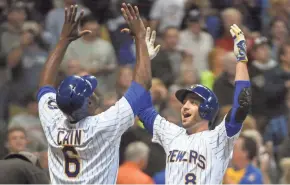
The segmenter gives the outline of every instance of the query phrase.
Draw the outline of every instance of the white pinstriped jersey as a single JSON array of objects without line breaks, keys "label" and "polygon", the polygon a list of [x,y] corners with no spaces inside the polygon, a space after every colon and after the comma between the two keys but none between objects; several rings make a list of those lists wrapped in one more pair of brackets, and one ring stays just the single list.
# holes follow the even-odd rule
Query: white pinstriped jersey
[{"label": "white pinstriped jersey", "polygon": [[56,93],[47,93],[42,96],[39,102],[39,114],[44,132],[49,143],[48,154],[49,169],[52,183],[63,184],[115,184],[119,165],[119,153],[120,137],[134,122],[134,115],[130,105],[124,97],[119,100],[116,104],[106,111],[96,116],[87,117],[75,124],[70,124],[62,112],[56,106]]},{"label": "white pinstriped jersey", "polygon": [[240,131],[235,135],[229,138],[226,133],[225,120],[224,120],[213,130],[209,130],[190,135],[187,134],[185,129],[167,121],[165,119],[158,115],[154,122],[153,137],[152,141],[158,143],[163,146],[167,156],[166,161],[166,184],[221,184],[223,179],[224,174],[232,155],[234,140],[238,138]]}]

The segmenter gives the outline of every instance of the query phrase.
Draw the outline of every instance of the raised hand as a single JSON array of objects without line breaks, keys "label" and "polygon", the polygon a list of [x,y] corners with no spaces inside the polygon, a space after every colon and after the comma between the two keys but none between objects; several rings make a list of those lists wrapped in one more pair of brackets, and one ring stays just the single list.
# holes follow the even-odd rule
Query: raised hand
[{"label": "raised hand", "polygon": [[156,37],[156,32],[154,29],[151,34],[151,28],[149,27],[147,27],[146,34],[146,38],[145,38],[148,51],[150,59],[151,60],[157,55],[159,51],[161,46],[159,45],[158,44],[155,48],[154,45]]},{"label": "raised hand", "polygon": [[143,38],[145,39],[146,34],[146,30],[142,20],[139,13],[138,7],[136,6],[133,8],[130,4],[126,5],[127,4],[123,3],[121,8],[122,14],[127,23],[129,27],[129,29],[124,29],[120,31],[125,32],[127,32],[131,34],[136,38]]},{"label": "raised hand", "polygon": [[247,50],[245,37],[244,34],[239,27],[235,24],[231,26],[230,32],[234,40],[234,52],[239,63],[240,62],[248,62],[247,54]]},{"label": "raised hand", "polygon": [[91,32],[90,30],[86,30],[80,31],[79,28],[80,21],[82,18],[84,14],[84,11],[81,12],[79,17],[76,19],[77,12],[78,6],[76,5],[71,5],[71,6],[68,11],[68,8],[65,8],[65,22],[64,22],[61,34],[60,39],[64,39],[70,41],[70,42],[75,40],[81,37],[86,34],[90,34]]}]

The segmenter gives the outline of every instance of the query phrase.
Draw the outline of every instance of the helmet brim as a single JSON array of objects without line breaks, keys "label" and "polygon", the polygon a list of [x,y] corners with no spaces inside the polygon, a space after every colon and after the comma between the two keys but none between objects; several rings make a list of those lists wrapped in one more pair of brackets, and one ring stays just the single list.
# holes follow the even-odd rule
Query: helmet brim
[{"label": "helmet brim", "polygon": [[194,94],[198,96],[203,99],[204,99],[200,94],[192,91],[193,90],[187,89],[181,89],[177,91],[176,91],[175,95],[178,100],[183,104],[184,98],[185,100],[186,95],[190,93],[190,94]]}]

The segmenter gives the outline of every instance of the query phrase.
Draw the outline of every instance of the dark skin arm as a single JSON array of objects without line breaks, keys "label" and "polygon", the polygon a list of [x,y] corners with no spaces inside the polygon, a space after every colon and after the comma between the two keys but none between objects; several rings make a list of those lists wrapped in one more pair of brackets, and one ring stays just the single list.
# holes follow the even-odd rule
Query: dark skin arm
[{"label": "dark skin arm", "polygon": [[80,21],[83,16],[83,10],[77,20],[76,18],[77,10],[78,6],[76,5],[72,5],[69,9],[65,8],[65,21],[62,30],[60,38],[56,46],[48,58],[44,66],[43,72],[42,72],[40,81],[39,86],[40,87],[46,86],[46,85],[55,87],[56,79],[57,75],[56,74],[58,71],[68,46],[73,41],[83,36],[83,35],[91,33],[91,31],[87,30],[82,31],[80,32],[78,28],[79,26]]},{"label": "dark skin arm", "polygon": [[129,4],[127,5],[123,2],[121,10],[124,18],[129,26],[130,30],[126,29],[122,30],[124,32],[129,32],[134,36],[136,45],[136,64],[134,69],[134,73],[133,80],[141,85],[148,91],[151,87],[152,74],[151,73],[151,64],[145,38],[146,36],[146,30],[144,25],[139,14],[139,11],[136,5],[134,8]]}]

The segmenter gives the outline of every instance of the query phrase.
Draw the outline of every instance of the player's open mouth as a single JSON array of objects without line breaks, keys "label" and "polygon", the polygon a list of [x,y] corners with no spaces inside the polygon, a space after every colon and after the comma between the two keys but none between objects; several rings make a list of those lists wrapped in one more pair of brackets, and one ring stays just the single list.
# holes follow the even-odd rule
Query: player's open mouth
[{"label": "player's open mouth", "polygon": [[191,116],[191,114],[190,113],[186,113],[182,116],[185,118],[187,118]]}]

